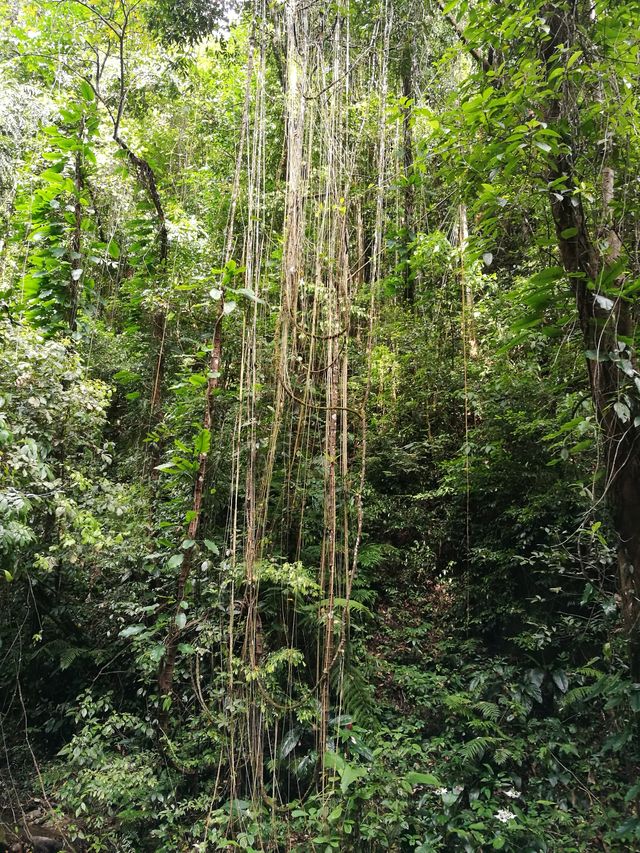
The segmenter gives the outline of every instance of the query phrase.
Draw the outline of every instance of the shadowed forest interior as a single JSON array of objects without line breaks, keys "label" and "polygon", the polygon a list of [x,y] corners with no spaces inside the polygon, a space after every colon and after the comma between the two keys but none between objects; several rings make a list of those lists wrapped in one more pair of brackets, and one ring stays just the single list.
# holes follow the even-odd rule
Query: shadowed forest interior
[{"label": "shadowed forest interior", "polygon": [[0,739],[0,851],[127,853],[213,850],[512,853],[640,850],[640,370],[636,359],[640,310],[640,3],[621,0],[453,0],[0,0]]}]

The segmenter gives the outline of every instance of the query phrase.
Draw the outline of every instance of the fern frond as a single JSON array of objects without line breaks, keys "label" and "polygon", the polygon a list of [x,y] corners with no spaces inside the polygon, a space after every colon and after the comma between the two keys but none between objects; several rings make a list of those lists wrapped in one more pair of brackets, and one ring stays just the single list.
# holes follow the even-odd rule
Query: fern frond
[{"label": "fern frond", "polygon": [[461,753],[464,760],[469,763],[476,762],[483,758],[487,751],[494,742],[494,738],[479,736],[469,741],[462,746]]},{"label": "fern frond", "polygon": [[358,725],[371,729],[377,729],[378,725],[376,713],[376,704],[373,693],[373,686],[367,682],[361,668],[345,665],[342,681],[342,705],[346,713],[350,715]]},{"label": "fern frond", "polygon": [[486,701],[480,701],[475,703],[474,707],[481,713],[484,718],[493,722],[497,722],[500,717],[500,708],[494,703]]},{"label": "fern frond", "polygon": [[84,654],[85,650],[77,647],[69,646],[64,650],[60,656],[60,660],[59,667],[61,671],[67,670],[74,662],[78,657]]},{"label": "fern frond", "polygon": [[567,693],[563,702],[563,707],[569,707],[575,703],[587,701],[595,697],[599,691],[596,684],[575,687]]}]

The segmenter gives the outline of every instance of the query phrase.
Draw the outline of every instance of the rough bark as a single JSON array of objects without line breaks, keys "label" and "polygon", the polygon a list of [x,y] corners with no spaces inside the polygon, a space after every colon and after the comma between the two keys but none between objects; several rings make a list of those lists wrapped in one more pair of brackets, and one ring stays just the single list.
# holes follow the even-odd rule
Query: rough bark
[{"label": "rough bark", "polygon": [[[630,303],[623,298],[624,274],[609,281],[605,299],[598,292],[603,275],[620,257],[621,244],[613,225],[611,208],[614,196],[615,172],[610,164],[605,164],[601,174],[603,235],[590,226],[579,194],[574,192],[576,186],[573,162],[569,152],[550,157],[548,173],[550,203],[561,261],[573,284],[580,327],[585,349],[589,355],[587,365],[590,390],[605,446],[606,492],[618,538],[618,590],[620,595],[624,629],[628,640],[631,676],[634,681],[640,681],[640,446],[637,429],[619,416],[614,407],[628,381],[623,371],[609,355],[619,353],[619,341],[632,337],[633,327]],[[547,11],[551,37],[542,52],[548,71],[552,71],[556,47],[571,43],[574,21],[550,5]],[[545,118],[550,126],[560,127],[570,105],[564,101],[566,94],[549,102]],[[574,149],[571,139],[566,139],[568,152]],[[635,364],[635,354],[630,352],[631,360]]]},{"label": "rough bark", "polygon": [[145,159],[135,154],[122,138],[116,134],[113,139],[125,153],[137,176],[139,183],[146,192],[155,210],[157,220],[159,252],[159,259],[161,266],[166,263],[168,252],[168,234],[164,209],[158,190],[156,177],[153,168]]}]

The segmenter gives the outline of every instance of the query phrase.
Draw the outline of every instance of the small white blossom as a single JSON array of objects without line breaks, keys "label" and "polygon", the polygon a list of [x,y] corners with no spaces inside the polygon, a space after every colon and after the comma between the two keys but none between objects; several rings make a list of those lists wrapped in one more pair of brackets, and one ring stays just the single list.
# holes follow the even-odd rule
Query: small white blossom
[{"label": "small white blossom", "polygon": [[506,809],[501,809],[496,813],[495,818],[503,823],[506,823],[516,818],[516,815],[512,812]]},{"label": "small white blossom", "polygon": [[511,788],[512,789],[505,790],[503,793],[508,797],[512,799],[515,799],[520,797],[520,792],[515,789]]},{"label": "small white blossom", "polygon": [[447,788],[442,787],[435,790],[435,793],[440,796],[446,795],[448,791]]}]

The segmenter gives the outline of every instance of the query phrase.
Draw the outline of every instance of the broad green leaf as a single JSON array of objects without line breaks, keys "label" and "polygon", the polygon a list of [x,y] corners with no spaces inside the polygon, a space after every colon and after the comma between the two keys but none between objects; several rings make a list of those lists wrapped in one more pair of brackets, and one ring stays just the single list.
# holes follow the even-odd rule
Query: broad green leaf
[{"label": "broad green leaf", "polygon": [[329,823],[333,823],[337,822],[342,815],[343,811],[343,806],[339,804],[329,813],[328,819]]},{"label": "broad green leaf", "polygon": [[617,401],[613,407],[615,412],[618,417],[624,424],[628,423],[631,417],[631,413],[628,406],[622,401]]},{"label": "broad green leaf", "polygon": [[153,646],[149,652],[149,656],[153,662],[157,663],[161,660],[164,655],[165,651],[165,647],[163,643],[158,643]]},{"label": "broad green leaf", "polygon": [[535,274],[529,279],[529,284],[536,285],[546,284],[564,277],[564,269],[558,266],[552,266]]},{"label": "broad green leaf", "polygon": [[120,631],[119,634],[120,637],[127,638],[139,634],[145,630],[145,625],[132,625],[134,626],[129,626]]},{"label": "broad green leaf", "polygon": [[194,450],[195,454],[205,454],[209,452],[211,441],[211,434],[209,430],[203,429],[198,434],[194,440]]},{"label": "broad green leaf", "polygon": [[345,794],[350,786],[359,779],[367,775],[367,770],[360,767],[354,767],[346,763],[341,773],[340,786],[342,793]]},{"label": "broad green leaf", "polygon": [[437,777],[430,773],[424,773],[412,771],[406,774],[405,779],[410,785],[425,785],[437,787],[441,787],[441,783],[437,778]]},{"label": "broad green leaf", "polygon": [[558,688],[562,693],[566,693],[568,689],[569,685],[569,681],[567,676],[565,672],[561,670],[557,670],[552,673],[552,677],[553,681]]},{"label": "broad green leaf", "polygon": [[283,739],[280,750],[280,755],[281,759],[285,759],[293,750],[299,742],[301,734],[299,729],[295,728],[289,730]]},{"label": "broad green leaf", "polygon": [[94,92],[92,87],[87,81],[83,79],[80,83],[79,87],[81,96],[84,100],[89,102],[94,100]]}]

